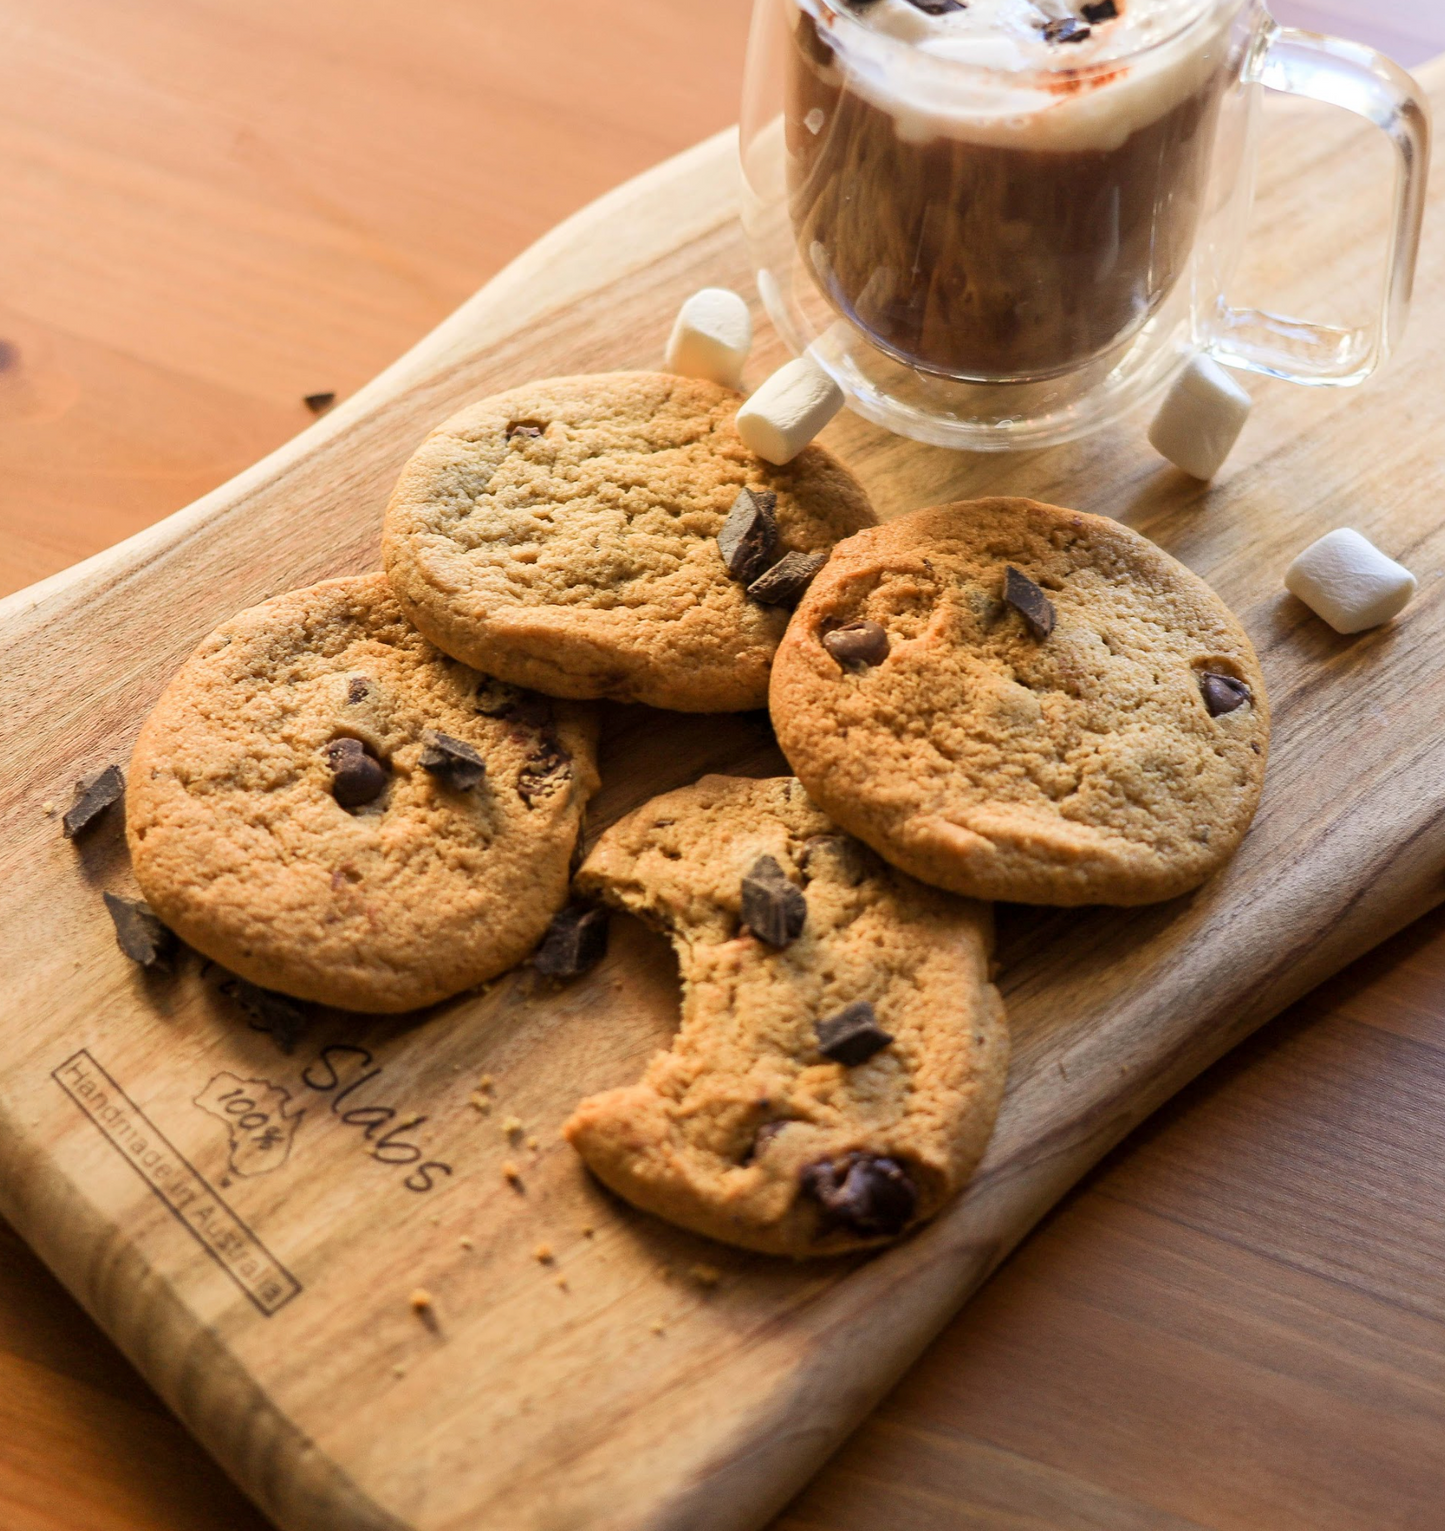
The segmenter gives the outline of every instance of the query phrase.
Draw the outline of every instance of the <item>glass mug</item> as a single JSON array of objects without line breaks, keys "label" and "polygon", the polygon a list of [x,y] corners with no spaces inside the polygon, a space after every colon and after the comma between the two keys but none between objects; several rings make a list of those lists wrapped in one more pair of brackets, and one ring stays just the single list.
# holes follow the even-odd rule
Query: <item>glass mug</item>
[{"label": "glass mug", "polygon": [[[1200,0],[1172,34],[1101,62],[1072,67],[1070,47],[1053,48],[1049,68],[1001,68],[939,55],[867,25],[845,0],[755,0],[741,126],[744,226],[762,301],[786,342],[832,375],[858,413],[894,432],[936,445],[977,450],[1032,448],[1073,440],[1109,424],[1162,388],[1200,351],[1232,366],[1311,385],[1362,383],[1385,360],[1406,322],[1418,250],[1429,157],[1429,114],[1408,74],[1365,46],[1277,26],[1260,0]],[[1225,295],[1241,254],[1252,196],[1262,86],[1346,107],[1378,124],[1396,146],[1398,170],[1384,286],[1378,312],[1362,326],[1323,325],[1229,306]]]}]

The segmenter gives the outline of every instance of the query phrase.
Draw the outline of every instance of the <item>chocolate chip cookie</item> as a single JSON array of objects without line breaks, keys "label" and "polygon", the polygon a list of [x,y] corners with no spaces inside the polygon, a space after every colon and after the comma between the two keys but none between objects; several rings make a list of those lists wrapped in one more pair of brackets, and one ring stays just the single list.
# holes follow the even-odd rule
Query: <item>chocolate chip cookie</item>
[{"label": "chocolate chip cookie", "polygon": [[163,693],[135,744],[126,799],[127,832],[136,877],[154,914],[195,948],[256,985],[360,1011],[395,1012],[422,1006],[486,980],[523,958],[567,896],[569,864],[585,803],[596,787],[594,718],[584,704],[556,703],[492,680],[440,653],[408,624],[380,573],[328,582],[277,597],[230,620],[204,641]]},{"label": "chocolate chip cookie", "polygon": [[1174,897],[1198,885],[1232,856],[1254,815],[1264,779],[1270,725],[1264,682],[1253,647],[1237,621],[1207,584],[1148,540],[1114,521],[1022,499],[999,498],[925,509],[854,537],[837,549],[802,601],[776,659],[769,703],[781,747],[811,796],[826,812],[895,865],[930,883],[978,898],[1060,905],[1137,904]]},{"label": "chocolate chip cookie", "polygon": [[639,1083],[584,1100],[563,1131],[595,1174],[628,1201],[682,1226],[743,1247],[796,1257],[840,1253],[886,1241],[933,1214],[969,1177],[991,1134],[1005,1079],[1008,1042],[1002,1002],[987,977],[992,925],[987,907],[930,890],[890,867],[824,817],[793,777],[758,781],[713,776],[655,799],[605,833],[577,875],[578,891],[632,912],[672,936],[683,982],[681,1026],[670,1051],[656,1055]]},{"label": "chocolate chip cookie", "polygon": [[[764,706],[771,660],[796,600],[835,541],[875,522],[867,497],[853,477],[824,449],[812,446],[783,468],[766,463],[743,446],[733,422],[741,396],[713,383],[666,374],[614,373],[540,381],[470,406],[433,431],[402,471],[385,518],[384,562],[398,599],[417,628],[447,653],[509,681],[557,696],[635,701],[682,711],[721,712]],[[792,554],[788,567],[763,580]]]}]

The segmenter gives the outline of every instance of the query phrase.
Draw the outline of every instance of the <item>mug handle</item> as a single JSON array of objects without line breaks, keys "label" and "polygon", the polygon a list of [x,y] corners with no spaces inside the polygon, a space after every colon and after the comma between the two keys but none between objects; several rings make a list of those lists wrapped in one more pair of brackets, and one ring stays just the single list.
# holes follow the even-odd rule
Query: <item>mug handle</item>
[{"label": "mug handle", "polygon": [[1429,108],[1409,74],[1379,52],[1360,44],[1274,24],[1265,34],[1246,78],[1281,92],[1342,107],[1371,120],[1389,136],[1397,151],[1394,205],[1381,307],[1373,323],[1355,329],[1320,325],[1259,310],[1222,307],[1213,324],[1209,353],[1228,366],[1315,386],[1352,386],[1363,382],[1387,359],[1404,332],[1412,297],[1427,190],[1431,135]]}]

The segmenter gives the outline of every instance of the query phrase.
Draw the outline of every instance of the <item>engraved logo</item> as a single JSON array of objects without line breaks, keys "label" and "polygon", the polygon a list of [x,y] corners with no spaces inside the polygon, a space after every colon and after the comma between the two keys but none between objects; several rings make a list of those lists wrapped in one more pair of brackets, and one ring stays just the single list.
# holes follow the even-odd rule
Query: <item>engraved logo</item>
[{"label": "engraved logo", "polygon": [[304,1108],[288,1111],[291,1099],[289,1092],[263,1079],[244,1080],[227,1071],[214,1076],[193,1103],[224,1123],[229,1135],[229,1164],[232,1172],[243,1177],[264,1174],[280,1168],[288,1159],[297,1128],[305,1115]]}]

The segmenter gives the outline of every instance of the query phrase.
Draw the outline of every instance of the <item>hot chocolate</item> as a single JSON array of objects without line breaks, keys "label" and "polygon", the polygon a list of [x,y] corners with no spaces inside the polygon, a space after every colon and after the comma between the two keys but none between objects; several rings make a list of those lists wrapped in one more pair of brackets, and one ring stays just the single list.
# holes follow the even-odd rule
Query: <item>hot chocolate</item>
[{"label": "hot chocolate", "polygon": [[788,63],[787,135],[792,219],[805,260],[832,303],[885,350],[922,371],[982,382],[1039,379],[1068,372],[1127,343],[1165,298],[1187,265],[1203,205],[1218,101],[1228,76],[1228,33],[1218,0],[933,0],[843,0],[839,11],[819,0],[798,0]]}]

